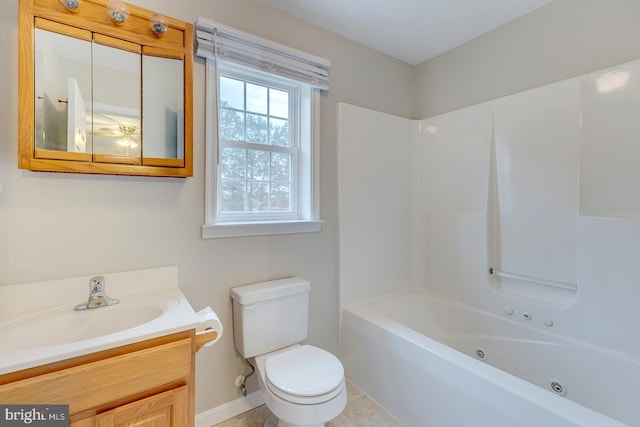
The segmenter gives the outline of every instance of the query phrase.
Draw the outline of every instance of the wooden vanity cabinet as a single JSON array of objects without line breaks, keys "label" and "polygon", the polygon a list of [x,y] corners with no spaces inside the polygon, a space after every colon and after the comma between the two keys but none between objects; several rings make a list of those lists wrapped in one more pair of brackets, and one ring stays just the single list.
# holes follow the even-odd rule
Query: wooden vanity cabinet
[{"label": "wooden vanity cabinet", "polygon": [[194,355],[198,348],[194,329],[41,366],[0,376],[0,403],[5,404],[69,404],[70,427],[109,427],[113,426],[162,427],[194,427]]}]

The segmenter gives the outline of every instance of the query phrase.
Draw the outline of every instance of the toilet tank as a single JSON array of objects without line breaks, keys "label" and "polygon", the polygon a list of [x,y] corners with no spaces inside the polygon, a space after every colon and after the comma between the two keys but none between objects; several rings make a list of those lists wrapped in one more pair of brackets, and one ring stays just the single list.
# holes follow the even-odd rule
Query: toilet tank
[{"label": "toilet tank", "polygon": [[298,343],[306,339],[308,322],[308,304],[310,288],[310,283],[303,279],[295,277],[269,281],[234,288],[230,291],[233,302],[233,323],[235,347],[244,358],[248,358],[263,354]]}]

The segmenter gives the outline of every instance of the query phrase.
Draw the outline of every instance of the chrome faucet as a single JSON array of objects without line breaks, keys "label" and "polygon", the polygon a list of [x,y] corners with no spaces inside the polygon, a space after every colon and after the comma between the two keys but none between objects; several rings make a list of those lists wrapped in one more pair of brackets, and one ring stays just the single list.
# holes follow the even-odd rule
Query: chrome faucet
[{"label": "chrome faucet", "polygon": [[90,279],[89,287],[90,289],[90,294],[87,302],[79,305],[75,307],[75,310],[81,310],[97,308],[117,304],[121,301],[117,299],[111,298],[105,294],[106,279],[102,276],[95,276]]}]

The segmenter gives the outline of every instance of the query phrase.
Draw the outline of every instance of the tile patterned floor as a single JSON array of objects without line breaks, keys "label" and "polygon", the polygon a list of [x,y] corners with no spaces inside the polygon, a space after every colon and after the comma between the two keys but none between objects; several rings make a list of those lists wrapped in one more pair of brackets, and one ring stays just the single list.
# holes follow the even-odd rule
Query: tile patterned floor
[{"label": "tile patterned floor", "polygon": [[[343,412],[339,416],[327,423],[327,427],[402,427],[401,422],[374,401],[361,390],[347,380],[348,403]],[[270,413],[264,404],[259,407],[218,424],[214,427],[262,427],[264,422]]]}]

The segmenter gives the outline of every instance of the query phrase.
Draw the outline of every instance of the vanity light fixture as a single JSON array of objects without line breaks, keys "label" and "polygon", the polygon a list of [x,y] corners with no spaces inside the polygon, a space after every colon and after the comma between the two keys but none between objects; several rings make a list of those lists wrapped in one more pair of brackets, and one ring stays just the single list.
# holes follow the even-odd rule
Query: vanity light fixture
[{"label": "vanity light fixture", "polygon": [[156,37],[162,37],[168,28],[168,23],[166,19],[163,15],[155,14],[150,17],[150,26],[153,33]]},{"label": "vanity light fixture", "polygon": [[80,0],[59,0],[59,1],[64,8],[69,11],[73,13],[77,13],[79,10],[80,4]]},{"label": "vanity light fixture", "polygon": [[125,3],[119,0],[110,0],[107,6],[108,12],[114,24],[119,26],[124,24],[129,18],[130,14],[129,10]]}]

